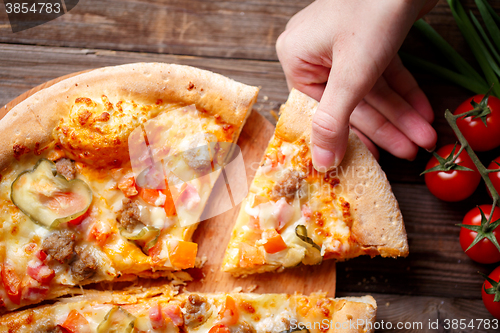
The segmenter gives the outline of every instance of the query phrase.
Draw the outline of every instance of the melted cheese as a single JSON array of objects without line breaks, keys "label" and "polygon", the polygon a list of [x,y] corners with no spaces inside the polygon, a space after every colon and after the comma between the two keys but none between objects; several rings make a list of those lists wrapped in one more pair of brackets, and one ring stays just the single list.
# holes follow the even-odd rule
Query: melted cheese
[{"label": "melted cheese", "polygon": [[[346,257],[350,251],[354,249],[351,245],[350,221],[344,216],[343,199],[335,193],[335,182],[329,183],[316,173],[311,172],[310,157],[310,152],[303,147],[273,137],[267,149],[262,164],[257,171],[256,176],[250,187],[250,192],[240,214],[227,254],[228,258],[238,258],[240,243],[252,244],[265,254],[265,263],[274,267],[288,267],[296,265],[304,258],[306,251],[304,244],[295,233],[295,228],[299,225],[304,225],[307,229],[307,234],[315,243],[321,247],[321,255],[332,254],[340,258]],[[287,249],[271,254],[264,251],[263,244],[267,241],[263,238],[255,240],[255,231],[251,225],[258,221],[259,230],[275,229],[280,233],[283,240],[287,244]],[[302,176],[301,186],[292,198],[275,198],[271,195],[276,184],[289,174],[292,170]],[[307,203],[308,217],[304,216],[301,207]],[[264,197],[268,200],[255,199]]]},{"label": "melted cheese", "polygon": [[[77,234],[77,244],[91,247],[100,268],[92,280],[110,280],[124,274],[139,274],[145,271],[173,268],[170,262],[167,245],[169,240],[189,241],[220,171],[216,170],[202,176],[189,165],[189,155],[183,154],[183,150],[211,145],[215,141],[224,142],[231,141],[234,129],[192,107],[179,108],[175,105],[140,105],[130,101],[108,101],[105,96],[101,99],[81,99],[71,108],[71,116],[61,122],[54,132],[54,136],[65,147],[72,147],[71,157],[77,159],[77,177],[89,185],[93,194],[93,201],[85,218],[74,230]],[[137,178],[144,168],[133,170],[134,159],[130,162],[127,137],[136,130],[147,135],[152,158],[163,163],[178,215],[168,217],[163,206],[168,198],[161,193],[153,206],[136,197],[139,206],[141,219],[144,223],[162,230],[159,241],[162,246],[154,261],[138,246],[120,235],[117,214],[122,208],[125,195],[118,187],[118,179],[113,178],[113,170],[107,165],[101,169],[102,163],[121,159],[122,175],[130,174]],[[22,279],[27,276],[26,269],[28,263],[40,248],[43,241],[52,231],[31,221],[10,200],[10,186],[19,173],[32,168],[40,157],[46,158],[55,151],[54,141],[38,156],[26,154],[1,173],[0,190],[0,233],[2,241],[0,248],[0,262],[14,262],[17,275]],[[51,261],[50,266],[57,272],[52,284],[71,285],[75,283],[68,265]],[[6,296],[4,288],[0,283],[0,294],[9,309],[17,307]],[[187,183],[191,188],[189,195],[182,193]]]}]

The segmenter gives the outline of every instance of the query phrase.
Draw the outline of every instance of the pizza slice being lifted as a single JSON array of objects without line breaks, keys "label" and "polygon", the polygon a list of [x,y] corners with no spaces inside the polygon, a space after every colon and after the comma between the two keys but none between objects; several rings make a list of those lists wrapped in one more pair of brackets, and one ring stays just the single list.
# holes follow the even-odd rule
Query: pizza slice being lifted
[{"label": "pizza slice being lifted", "polygon": [[190,293],[174,295],[174,291],[167,288],[151,289],[120,292],[90,292],[86,295],[71,298],[55,304],[13,313],[0,317],[0,330],[13,333],[36,332],[77,332],[82,333],[131,332],[164,332],[177,333],[181,332],[238,333],[281,333],[298,331],[311,333],[358,332],[374,332],[377,305],[372,296],[340,298],[329,298],[322,294],[303,295],[269,294],[264,295],[239,293],[223,294],[204,294]]},{"label": "pizza slice being lifted", "polygon": [[96,282],[134,279],[138,276],[146,277],[173,276],[171,272],[194,267],[198,245],[190,241],[208,197],[232,146],[236,141],[258,93],[258,88],[245,85],[211,72],[185,66],[153,63],[128,65],[99,69],[64,80],[35,94],[13,108],[0,122],[0,313],[69,293],[72,287]]},{"label": "pizza slice being lifted", "polygon": [[319,103],[299,91],[292,90],[286,104],[282,107],[280,119],[250,188],[247,198],[243,201],[222,265],[223,270],[238,275],[277,270],[302,264],[319,264],[324,259],[344,260],[362,255],[392,257],[408,255],[408,244],[401,212],[386,176],[373,156],[354,133],[350,132],[347,151],[343,161],[339,167],[327,173],[318,172],[313,168],[310,150],[310,136],[312,117]]}]

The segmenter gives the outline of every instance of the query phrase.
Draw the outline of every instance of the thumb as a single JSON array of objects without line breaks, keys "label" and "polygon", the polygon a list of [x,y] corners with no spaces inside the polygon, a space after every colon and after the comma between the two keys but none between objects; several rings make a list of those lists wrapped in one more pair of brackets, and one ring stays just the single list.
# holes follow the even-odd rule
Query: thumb
[{"label": "thumb", "polygon": [[337,62],[332,65],[328,80],[317,110],[313,117],[312,128],[312,158],[314,167],[319,171],[325,172],[339,165],[344,157],[347,146],[349,131],[349,118],[355,107],[369,90],[373,80],[366,75],[353,75],[353,72],[358,72],[358,70],[351,70],[349,74],[346,69],[350,67],[347,63],[341,64]]}]

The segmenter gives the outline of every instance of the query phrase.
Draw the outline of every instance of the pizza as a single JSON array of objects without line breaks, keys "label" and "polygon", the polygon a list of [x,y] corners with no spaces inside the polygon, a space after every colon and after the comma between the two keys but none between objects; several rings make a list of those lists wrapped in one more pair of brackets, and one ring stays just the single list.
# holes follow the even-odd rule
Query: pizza
[{"label": "pizza", "polygon": [[258,89],[207,71],[185,66],[154,63],[143,63],[98,69],[62,81],[35,94],[13,108],[0,122],[0,313],[70,293],[80,293],[78,286],[104,281],[125,281],[139,277],[154,278],[190,279],[182,270],[195,267],[197,247],[191,238],[215,182],[239,135],[258,93]]},{"label": "pizza", "polygon": [[49,305],[5,315],[0,322],[0,330],[13,333],[30,332],[46,333],[51,332],[89,333],[122,332],[167,332],[252,333],[275,333],[301,331],[310,333],[343,332],[374,332],[376,304],[372,297],[329,298],[320,293],[307,296],[302,295],[226,293],[212,294],[183,293],[177,296],[173,289],[153,289],[116,292],[112,294],[108,292],[93,292]]},{"label": "pizza", "polygon": [[282,109],[275,133],[270,141],[247,196],[241,206],[221,268],[235,276],[283,269],[301,264],[311,265],[320,263],[325,259],[344,260],[362,255],[391,257],[406,256],[408,252],[407,238],[401,212],[384,172],[369,151],[354,133],[350,133],[346,155],[338,168],[326,173],[315,170],[311,162],[310,139],[312,117],[319,103],[298,91],[293,89]]}]

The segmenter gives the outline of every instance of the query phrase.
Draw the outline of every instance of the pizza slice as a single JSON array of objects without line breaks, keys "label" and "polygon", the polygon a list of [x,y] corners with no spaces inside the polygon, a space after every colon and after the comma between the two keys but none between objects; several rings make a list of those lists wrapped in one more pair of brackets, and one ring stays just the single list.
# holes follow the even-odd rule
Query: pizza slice
[{"label": "pizza slice", "polygon": [[69,332],[73,333],[138,332],[164,332],[257,333],[276,333],[300,331],[309,333],[342,332],[373,332],[377,306],[375,301],[371,296],[342,298],[329,298],[322,294],[313,294],[309,296],[277,294],[204,294],[188,293],[174,296],[171,290],[152,290],[129,292],[94,292],[62,301],[55,304],[13,313],[0,317],[0,330],[13,333],[32,332]]},{"label": "pizza slice", "polygon": [[143,277],[189,278],[186,274],[171,272],[194,267],[198,245],[190,241],[209,195],[226,161],[230,158],[237,139],[258,93],[258,88],[245,85],[211,72],[185,66],[152,63],[126,65],[96,70],[64,80],[33,95],[12,109],[0,122],[0,311],[6,311],[72,292],[72,287],[102,281],[128,280]]},{"label": "pizza slice", "polygon": [[275,133],[270,142],[246,198],[242,203],[223,262],[222,269],[235,275],[240,275],[277,270],[302,264],[319,264],[324,259],[344,260],[362,255],[392,257],[408,255],[407,239],[402,217],[398,204],[384,173],[372,155],[354,133],[350,132],[346,156],[341,165],[328,173],[317,172],[312,166],[310,148],[310,136],[312,117],[317,107],[317,102],[297,90],[292,90],[286,104],[282,107]]}]

